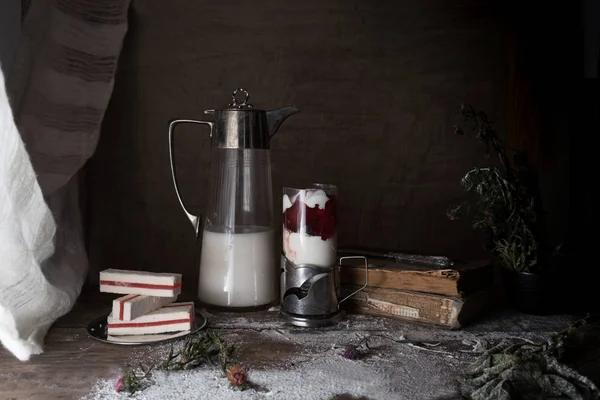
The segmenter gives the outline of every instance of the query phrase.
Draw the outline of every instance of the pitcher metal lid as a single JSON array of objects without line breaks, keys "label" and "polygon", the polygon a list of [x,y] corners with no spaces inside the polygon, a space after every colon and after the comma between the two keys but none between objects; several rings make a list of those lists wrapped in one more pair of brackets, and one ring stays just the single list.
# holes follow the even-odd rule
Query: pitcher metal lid
[{"label": "pitcher metal lid", "polygon": [[287,106],[273,110],[255,109],[249,102],[249,92],[242,88],[237,88],[232,93],[231,101],[226,108],[220,109],[205,110],[204,113],[213,116],[212,147],[223,148],[252,149],[268,149],[270,139],[276,132],[283,121],[289,116],[299,111],[295,106]]},{"label": "pitcher metal lid", "polygon": [[205,113],[209,114],[218,111],[238,111],[259,112],[263,112],[266,110],[255,109],[253,105],[248,102],[250,96],[248,91],[242,88],[236,88],[232,93],[231,97],[231,101],[225,108],[206,110]]}]

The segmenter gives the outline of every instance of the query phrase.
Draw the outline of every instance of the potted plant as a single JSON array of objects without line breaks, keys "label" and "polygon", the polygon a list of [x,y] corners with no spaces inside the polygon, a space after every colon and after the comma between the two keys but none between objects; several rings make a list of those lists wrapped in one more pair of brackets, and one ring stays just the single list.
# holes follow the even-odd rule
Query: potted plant
[{"label": "potted plant", "polygon": [[495,263],[501,267],[507,297],[517,309],[525,312],[537,314],[545,313],[546,299],[544,295],[548,286],[547,275],[550,268],[550,254],[545,236],[546,229],[535,170],[529,164],[527,154],[515,151],[510,158],[504,145],[495,132],[487,115],[463,104],[457,113],[458,121],[454,128],[456,134],[476,139],[484,145],[487,158],[492,152],[498,160],[485,167],[476,167],[468,171],[461,179],[461,185],[467,193],[476,196],[474,211],[470,201],[465,201],[450,208],[447,214],[449,219],[454,220],[466,215],[471,216],[473,228],[484,230],[485,248],[492,254]]}]

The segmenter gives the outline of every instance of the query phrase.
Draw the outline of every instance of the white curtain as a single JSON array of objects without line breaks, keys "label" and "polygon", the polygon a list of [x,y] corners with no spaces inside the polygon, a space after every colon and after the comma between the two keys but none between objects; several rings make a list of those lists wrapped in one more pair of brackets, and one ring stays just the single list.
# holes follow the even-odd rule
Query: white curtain
[{"label": "white curtain", "polygon": [[11,67],[10,80],[5,82],[6,70],[0,78],[0,342],[20,360],[25,360],[42,351],[44,338],[52,323],[71,309],[80,293],[88,268],[79,203],[78,173],[94,152],[99,136],[102,120],[112,92],[118,59],[127,27],[127,14],[130,0],[110,0],[94,2],[87,0],[38,0],[31,3],[23,22],[21,38]]}]

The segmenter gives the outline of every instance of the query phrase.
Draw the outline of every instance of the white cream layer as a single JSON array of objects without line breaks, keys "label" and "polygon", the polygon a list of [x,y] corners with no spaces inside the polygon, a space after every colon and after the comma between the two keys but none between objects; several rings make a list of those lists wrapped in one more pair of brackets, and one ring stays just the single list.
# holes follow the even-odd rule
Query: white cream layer
[{"label": "white cream layer", "polygon": [[287,259],[297,265],[304,264],[309,264],[319,266],[331,266],[336,264],[337,250],[337,237],[335,236],[323,241],[320,236],[310,236],[292,232],[283,227],[283,251]]}]

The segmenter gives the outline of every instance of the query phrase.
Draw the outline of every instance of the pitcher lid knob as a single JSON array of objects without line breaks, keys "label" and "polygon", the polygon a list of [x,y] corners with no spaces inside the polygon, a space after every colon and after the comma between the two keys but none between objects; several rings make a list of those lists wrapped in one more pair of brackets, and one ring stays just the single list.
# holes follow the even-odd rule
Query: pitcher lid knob
[{"label": "pitcher lid knob", "polygon": [[[249,92],[242,88],[237,88],[239,89],[235,89],[232,93],[232,102],[228,105],[231,107],[242,109],[243,108],[252,108],[252,105],[248,103],[247,102],[249,98]],[[243,99],[241,100],[237,100],[241,98],[243,97]]]}]

